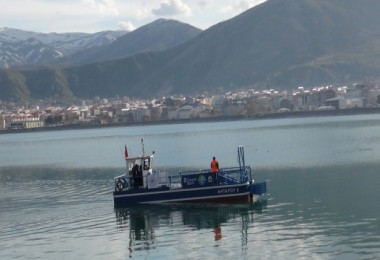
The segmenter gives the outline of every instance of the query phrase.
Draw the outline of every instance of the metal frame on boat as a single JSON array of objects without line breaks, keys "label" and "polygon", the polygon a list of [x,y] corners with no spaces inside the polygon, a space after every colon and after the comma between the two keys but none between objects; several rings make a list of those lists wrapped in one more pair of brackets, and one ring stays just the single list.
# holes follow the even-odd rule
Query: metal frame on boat
[{"label": "metal frame on boat", "polygon": [[143,148],[143,155],[135,157],[128,157],[126,152],[126,174],[121,175],[114,178],[115,185],[115,189],[113,193],[115,207],[120,207],[143,203],[171,203],[194,202],[247,202],[252,199],[256,195],[263,195],[266,191],[266,182],[258,183],[254,183],[252,176],[252,170],[250,166],[245,166],[244,151],[244,147],[238,146],[238,160],[239,166],[231,168],[221,168],[216,175],[210,170],[180,171],[175,173],[171,173],[167,171],[153,171],[153,154],[145,157]]}]

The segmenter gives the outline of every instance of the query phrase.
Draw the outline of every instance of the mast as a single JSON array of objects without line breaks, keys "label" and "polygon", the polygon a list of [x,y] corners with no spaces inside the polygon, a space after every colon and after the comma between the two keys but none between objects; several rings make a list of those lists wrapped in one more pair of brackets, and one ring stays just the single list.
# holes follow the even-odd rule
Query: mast
[{"label": "mast", "polygon": [[144,148],[143,138],[141,138],[142,152],[142,157],[145,157],[145,153]]}]

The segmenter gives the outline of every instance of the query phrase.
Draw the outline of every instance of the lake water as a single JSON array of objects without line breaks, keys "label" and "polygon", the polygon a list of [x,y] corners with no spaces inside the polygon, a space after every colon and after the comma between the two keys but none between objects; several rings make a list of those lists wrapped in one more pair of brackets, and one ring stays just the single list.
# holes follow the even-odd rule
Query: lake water
[{"label": "lake water", "polygon": [[[11,134],[0,135],[0,259],[240,259],[380,259],[380,115],[348,116],[200,123],[142,126]],[[237,145],[245,146],[245,163],[253,166],[256,180],[269,180],[268,187],[269,194],[258,203],[251,204],[175,205],[143,206],[114,210],[112,197],[113,177],[122,173],[125,162],[123,158],[124,145],[128,146],[129,155],[141,154],[140,138],[144,139],[146,154],[155,151],[154,168],[165,169],[208,168],[213,155],[217,157],[221,167],[235,166],[237,162]]]}]

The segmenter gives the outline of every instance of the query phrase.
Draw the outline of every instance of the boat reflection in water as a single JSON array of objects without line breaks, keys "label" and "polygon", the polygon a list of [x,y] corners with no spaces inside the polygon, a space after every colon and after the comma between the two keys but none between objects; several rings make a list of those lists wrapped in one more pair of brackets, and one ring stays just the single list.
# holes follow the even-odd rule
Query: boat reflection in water
[{"label": "boat reflection in water", "polygon": [[[260,214],[266,209],[267,203],[266,198],[253,203],[233,204],[172,204],[150,205],[144,205],[125,208],[115,208],[116,221],[118,230],[125,232],[129,232],[129,252],[131,258],[132,252],[141,251],[149,251],[159,248],[161,243],[165,247],[174,240],[181,240],[180,233],[186,233],[191,236],[196,236],[198,239],[198,234],[188,234],[190,233],[197,232],[208,229],[214,234],[209,238],[216,241],[223,240],[223,226],[228,226],[231,222],[240,224],[241,228],[239,235],[242,246],[246,245],[249,225],[253,223],[255,214]],[[232,232],[230,230],[225,232]]]}]

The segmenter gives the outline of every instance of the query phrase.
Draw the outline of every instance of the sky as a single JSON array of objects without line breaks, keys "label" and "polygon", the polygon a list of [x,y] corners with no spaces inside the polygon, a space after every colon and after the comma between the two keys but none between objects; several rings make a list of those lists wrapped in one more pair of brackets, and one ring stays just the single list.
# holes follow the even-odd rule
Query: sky
[{"label": "sky", "polygon": [[215,24],[229,19],[252,7],[266,1],[264,0],[0,0],[0,28],[5,27],[37,32],[47,33],[54,32],[58,33],[71,32],[81,32],[92,33],[109,30],[127,30],[131,31],[137,28],[160,18],[172,19],[187,23],[204,30]]}]

